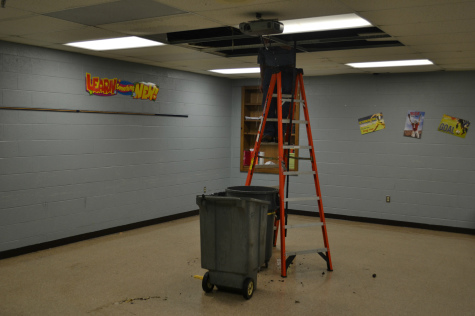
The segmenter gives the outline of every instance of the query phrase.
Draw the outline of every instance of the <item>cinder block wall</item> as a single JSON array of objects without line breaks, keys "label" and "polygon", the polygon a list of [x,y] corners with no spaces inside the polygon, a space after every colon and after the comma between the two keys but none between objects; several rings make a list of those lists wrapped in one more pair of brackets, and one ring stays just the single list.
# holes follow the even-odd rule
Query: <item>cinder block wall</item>
[{"label": "cinder block wall", "polygon": [[[241,91],[242,85],[258,85],[258,80],[231,80],[5,42],[0,42],[0,106],[101,110],[190,115],[186,118],[108,115],[102,114],[60,113],[0,110],[0,252],[128,224],[196,210],[195,195],[202,193],[205,185],[208,192],[215,192],[231,185],[243,185],[247,174],[239,172]],[[475,138],[470,128],[465,140],[438,132],[437,128],[443,113],[475,121],[474,92],[475,72],[351,75],[305,78],[324,205],[326,213],[475,229]],[[95,76],[156,83],[161,88],[156,102],[135,100],[125,96],[104,97],[90,96],[85,92],[86,71]],[[403,137],[404,120],[408,110],[426,111],[423,134],[420,140]],[[366,135],[360,135],[357,119],[381,111],[384,115],[387,129]],[[291,194],[312,195],[313,185],[311,179],[291,177]],[[253,185],[277,185],[276,176],[255,174]],[[292,203],[291,209],[315,211],[314,205]],[[387,195],[391,196],[391,203],[384,202]],[[301,169],[309,168],[301,163]]]},{"label": "cinder block wall", "polygon": [[[469,129],[468,135],[463,139],[437,131],[443,113],[475,122],[475,72],[429,72],[425,73],[367,75],[346,75],[319,77],[304,77],[318,168],[321,184],[325,213],[333,214],[475,229],[475,135],[473,125]],[[425,111],[425,119],[421,140],[402,136],[408,110]],[[358,118],[383,112],[386,129],[361,136],[358,124]],[[290,177],[291,196],[314,194],[314,186],[310,176]],[[239,172],[239,133],[233,133],[232,185],[243,185],[247,174]],[[240,87],[244,85],[258,85],[257,80],[240,80],[233,83],[233,126],[240,126]],[[252,185],[278,185],[277,176],[255,174]],[[298,210],[316,211],[316,204],[295,203],[290,203],[289,208]],[[300,144],[307,144],[304,127],[300,129]],[[308,168],[308,164],[301,162],[301,169]],[[390,196],[391,202],[386,204],[386,196]]]},{"label": "cinder block wall", "polygon": [[[12,249],[170,215],[196,210],[195,195],[203,192],[204,185],[210,192],[229,186],[231,108],[229,104],[231,89],[229,80],[149,66],[111,60],[0,41],[0,106],[97,110],[189,115],[189,118],[19,111],[0,110],[0,251]],[[156,83],[160,89],[156,102],[134,100],[129,96],[100,97],[88,95],[85,90],[85,77],[87,72],[95,76]]]}]

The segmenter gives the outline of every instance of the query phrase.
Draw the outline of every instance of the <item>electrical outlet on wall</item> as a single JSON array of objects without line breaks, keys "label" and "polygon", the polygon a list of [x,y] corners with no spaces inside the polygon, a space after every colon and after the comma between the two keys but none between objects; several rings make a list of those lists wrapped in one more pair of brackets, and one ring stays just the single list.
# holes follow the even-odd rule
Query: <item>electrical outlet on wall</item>
[{"label": "electrical outlet on wall", "polygon": [[386,196],[386,202],[389,203],[390,203],[390,196]]}]

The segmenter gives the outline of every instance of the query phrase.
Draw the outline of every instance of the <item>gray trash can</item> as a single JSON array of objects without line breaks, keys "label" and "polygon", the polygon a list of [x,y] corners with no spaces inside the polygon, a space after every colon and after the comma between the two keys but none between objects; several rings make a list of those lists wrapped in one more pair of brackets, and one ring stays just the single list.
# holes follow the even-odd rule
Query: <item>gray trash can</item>
[{"label": "gray trash can", "polygon": [[201,195],[196,197],[196,201],[199,207],[200,223],[201,262],[202,268],[210,270],[203,277],[202,287],[205,292],[211,292],[213,287],[239,289],[247,300],[251,297],[257,284],[257,274],[260,267],[265,261],[265,250],[267,215],[269,202],[257,199],[222,196]]},{"label": "gray trash can", "polygon": [[279,190],[275,188],[262,186],[234,186],[226,189],[226,195],[236,197],[245,197],[268,201],[270,203],[268,207],[268,212],[266,230],[265,264],[266,267],[268,267],[268,262],[272,256],[272,252],[274,236],[274,230],[275,212],[279,205],[278,196]]}]

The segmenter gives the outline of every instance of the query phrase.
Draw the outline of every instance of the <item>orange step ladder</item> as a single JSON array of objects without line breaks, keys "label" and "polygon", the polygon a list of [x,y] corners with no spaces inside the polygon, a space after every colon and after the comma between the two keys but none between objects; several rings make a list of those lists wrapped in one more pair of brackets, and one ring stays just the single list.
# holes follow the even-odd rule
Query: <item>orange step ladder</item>
[{"label": "orange step ladder", "polygon": [[[328,271],[333,271],[323,206],[315,156],[314,148],[307,103],[303,80],[303,73],[302,69],[296,69],[296,73],[294,93],[290,95],[282,95],[282,84],[281,71],[272,75],[267,95],[262,117],[257,136],[245,185],[249,186],[251,183],[256,164],[265,125],[268,120],[267,118],[270,104],[273,98],[277,98],[277,107],[278,119],[270,119],[278,122],[278,156],[279,178],[279,218],[275,222],[275,230],[274,247],[280,229],[281,263],[281,276],[286,277],[288,268],[296,256],[300,254],[317,253],[326,261]],[[324,248],[303,250],[301,251],[287,251],[285,243],[287,229],[294,228],[308,227],[311,226],[321,226],[324,244]],[[290,201],[317,200],[320,222],[295,225],[287,225],[286,208],[283,206]],[[288,176],[293,175],[304,175],[302,174],[312,175],[314,180],[316,196],[290,198],[285,197],[285,193],[286,175],[287,177],[287,193],[288,191]],[[298,146],[290,144],[284,144],[283,123],[287,123],[287,127],[286,140],[292,139],[289,136],[292,129],[292,124],[305,124],[308,138],[308,146]],[[289,159],[309,160],[311,164],[311,171],[289,171]],[[308,149],[310,154],[310,158],[290,157],[289,152],[298,149]],[[305,120],[293,120],[293,114],[297,103],[302,104]],[[285,102],[290,102],[289,113],[290,118],[282,119],[282,107]],[[294,100],[294,95],[300,95],[300,100]],[[277,84],[277,94],[273,93]]]}]

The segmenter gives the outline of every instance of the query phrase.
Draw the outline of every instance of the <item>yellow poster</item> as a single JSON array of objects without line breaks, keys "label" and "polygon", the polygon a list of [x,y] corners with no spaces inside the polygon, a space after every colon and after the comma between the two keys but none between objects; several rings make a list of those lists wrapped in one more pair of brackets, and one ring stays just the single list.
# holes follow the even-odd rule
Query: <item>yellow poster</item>
[{"label": "yellow poster", "polygon": [[362,135],[380,130],[385,129],[385,124],[384,120],[383,115],[382,113],[377,113],[370,116],[368,116],[358,119],[359,127],[360,125],[360,130]]},{"label": "yellow poster", "polygon": [[439,125],[438,130],[439,131],[459,137],[464,138],[465,138],[466,135],[468,131],[468,127],[470,126],[470,122],[466,120],[453,117],[447,115],[443,115],[443,117]]}]

